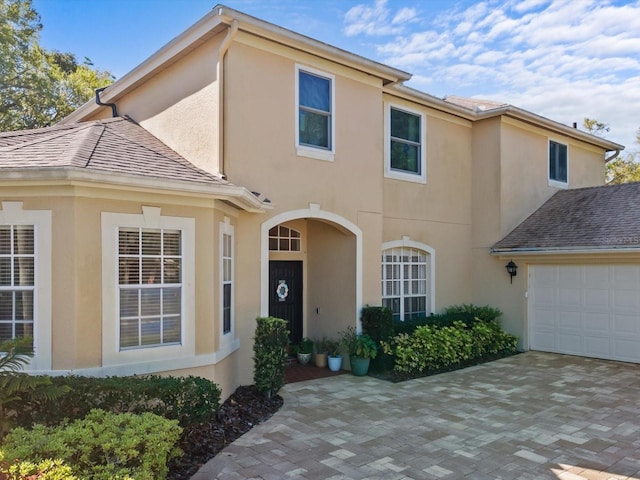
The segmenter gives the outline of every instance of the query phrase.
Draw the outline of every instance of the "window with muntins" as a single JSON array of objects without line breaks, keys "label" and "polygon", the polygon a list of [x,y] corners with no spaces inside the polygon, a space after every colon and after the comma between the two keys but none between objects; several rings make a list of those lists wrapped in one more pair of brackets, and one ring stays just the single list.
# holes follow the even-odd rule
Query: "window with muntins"
[{"label": "window with muntins", "polygon": [[390,154],[390,169],[394,170],[417,175],[422,175],[421,141],[421,116],[392,107],[390,109],[390,144],[389,148]]},{"label": "window with muntins", "polygon": [[34,335],[34,306],[35,284],[35,238],[33,225],[0,225],[0,342],[11,339]]},{"label": "window with muntins", "polygon": [[328,150],[332,150],[332,79],[300,69],[298,73],[298,145]]},{"label": "window with muntins", "polygon": [[294,229],[280,225],[273,227],[269,230],[269,251],[292,251],[299,252],[301,249],[301,236],[300,232]]},{"label": "window with muntins", "polygon": [[179,230],[120,227],[118,233],[118,265],[120,338],[119,342],[120,350],[166,345],[180,344],[182,323],[182,232]]},{"label": "window with muntins", "polygon": [[389,308],[392,312],[394,320],[400,321],[427,316],[431,311],[429,297],[430,287],[429,283],[430,261],[430,255],[422,250],[406,247],[386,249],[382,254],[382,306]]},{"label": "window with muntins", "polygon": [[567,153],[568,149],[566,145],[553,141],[549,141],[549,180],[555,182],[566,184],[568,181],[568,157]]},{"label": "window with muntins", "polygon": [[223,323],[223,334],[231,333],[232,329],[232,300],[233,278],[233,239],[232,235],[223,232],[222,237],[222,266],[223,270],[222,275],[223,303],[222,307]]}]

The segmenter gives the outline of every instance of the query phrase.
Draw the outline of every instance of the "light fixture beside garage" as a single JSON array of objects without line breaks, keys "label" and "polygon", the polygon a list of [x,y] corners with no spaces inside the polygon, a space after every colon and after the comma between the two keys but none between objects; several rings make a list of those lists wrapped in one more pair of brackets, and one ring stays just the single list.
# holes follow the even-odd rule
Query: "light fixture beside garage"
[{"label": "light fixture beside garage", "polygon": [[517,275],[517,269],[518,267],[511,259],[506,266],[505,264],[505,269],[506,267],[507,271],[510,276],[511,284],[513,280],[513,277]]}]

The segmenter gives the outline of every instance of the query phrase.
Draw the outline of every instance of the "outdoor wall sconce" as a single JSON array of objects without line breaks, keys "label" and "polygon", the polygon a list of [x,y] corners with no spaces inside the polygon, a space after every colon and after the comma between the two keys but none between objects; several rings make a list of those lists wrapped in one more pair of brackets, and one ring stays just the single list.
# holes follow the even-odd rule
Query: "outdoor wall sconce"
[{"label": "outdoor wall sconce", "polygon": [[513,280],[513,277],[517,275],[517,269],[518,267],[511,259],[508,264],[504,266],[507,270],[507,271],[510,276],[511,284]]}]

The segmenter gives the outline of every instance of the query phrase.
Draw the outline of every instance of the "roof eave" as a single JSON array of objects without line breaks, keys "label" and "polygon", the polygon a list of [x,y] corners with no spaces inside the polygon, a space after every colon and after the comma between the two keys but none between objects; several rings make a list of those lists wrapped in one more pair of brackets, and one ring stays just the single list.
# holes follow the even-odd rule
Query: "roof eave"
[{"label": "roof eave", "polygon": [[508,256],[553,255],[566,254],[570,255],[589,254],[600,253],[598,254],[609,253],[640,253],[640,245],[633,245],[629,246],[589,246],[567,247],[555,247],[535,248],[531,247],[513,248],[490,248],[490,254],[494,256]]},{"label": "roof eave", "polygon": [[[361,71],[380,78],[385,85],[402,82],[411,79],[410,73],[376,62],[245,14],[222,5],[218,5],[197,22],[157,51],[132,70],[109,86],[101,95],[101,101],[105,103],[115,102],[121,97],[134,89],[146,80],[173,63],[207,40],[225,29],[236,19],[239,24],[239,30],[279,43],[286,45]],[[90,100],[57,123],[63,124],[81,121],[101,108],[94,100]]]},{"label": "roof eave", "polygon": [[625,146],[582,131],[576,128],[570,127],[542,116],[511,105],[506,106],[474,113],[477,120],[503,115],[518,119],[527,123],[544,127],[548,129],[604,149],[607,151],[615,151],[619,152],[625,149]]},{"label": "roof eave", "polygon": [[31,182],[49,182],[64,181],[106,185],[114,187],[148,189],[159,190],[169,193],[203,196],[226,201],[242,210],[253,213],[262,213],[273,208],[271,204],[262,201],[246,188],[230,184],[216,184],[203,182],[166,179],[109,172],[91,171],[82,168],[68,167],[26,168],[18,168],[2,169],[2,179],[0,185],[6,181],[15,187],[16,181]]}]

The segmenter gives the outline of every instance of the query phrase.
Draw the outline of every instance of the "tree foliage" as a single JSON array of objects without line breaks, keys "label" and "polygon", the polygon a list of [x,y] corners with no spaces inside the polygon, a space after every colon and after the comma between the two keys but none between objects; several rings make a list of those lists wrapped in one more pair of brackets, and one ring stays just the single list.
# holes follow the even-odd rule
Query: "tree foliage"
[{"label": "tree foliage", "polygon": [[[607,163],[605,167],[605,178],[607,184],[620,184],[634,182],[640,182],[640,151],[636,150],[628,153],[624,156],[614,159]],[[609,125],[586,117],[583,120],[583,126],[589,133],[600,136],[609,131]],[[635,144],[640,146],[640,127],[636,134],[636,139]]]},{"label": "tree foliage", "polygon": [[31,347],[33,340],[27,336],[22,338],[0,342],[0,439],[6,434],[12,423],[11,409],[18,406],[25,396],[35,399],[56,399],[68,391],[68,387],[60,387],[52,385],[50,378],[41,376],[35,377],[20,372],[28,363],[33,354]]},{"label": "tree foliage", "polygon": [[32,6],[31,0],[0,0],[0,131],[36,128],[51,125],[70,113],[92,97],[95,89],[106,86],[113,81],[113,76],[108,72],[94,69],[89,59],[85,58],[84,62],[79,63],[74,54],[45,50],[39,44],[39,33],[42,28],[40,17]]}]

